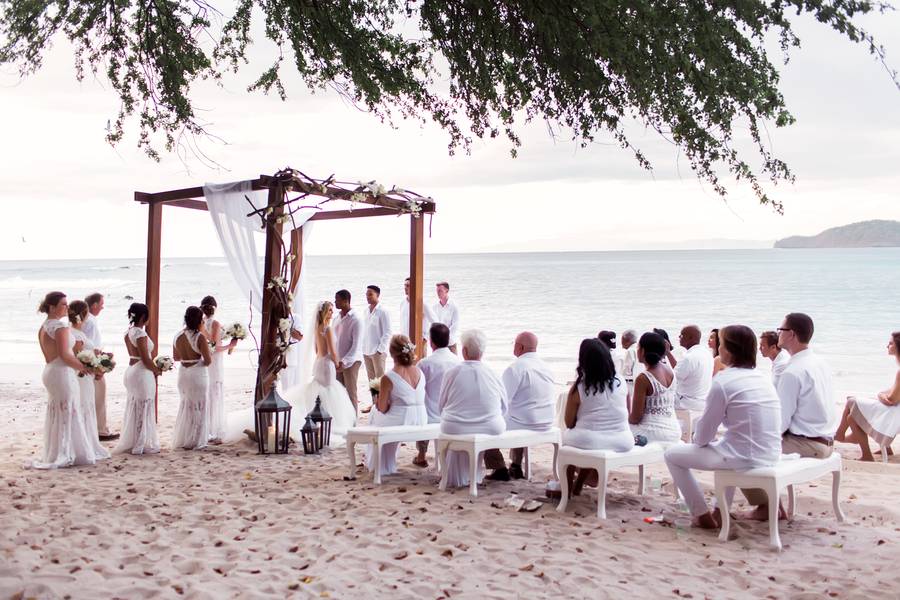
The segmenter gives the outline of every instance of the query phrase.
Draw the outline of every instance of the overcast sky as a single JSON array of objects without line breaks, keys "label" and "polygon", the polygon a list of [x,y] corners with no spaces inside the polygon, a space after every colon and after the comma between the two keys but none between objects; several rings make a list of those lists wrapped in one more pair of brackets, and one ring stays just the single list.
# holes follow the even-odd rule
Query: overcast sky
[{"label": "overcast sky", "polygon": [[[775,154],[788,162],[798,178],[796,184],[767,188],[785,207],[784,217],[758,205],[750,190],[733,184],[727,205],[696,178],[668,143],[647,132],[636,138],[656,166],[650,174],[609,139],[582,150],[566,140],[553,141],[542,122],[523,128],[519,158],[509,158],[509,143],[502,139],[475,143],[472,154],[447,155],[447,136],[435,127],[402,122],[396,131],[330,93],[309,94],[296,77],[287,77],[289,101],[243,91],[258,62],[220,88],[198,84],[194,98],[211,127],[228,145],[206,142],[203,149],[222,166],[218,169],[167,155],[157,164],[135,148],[136,121],[130,123],[131,135],[115,149],[104,143],[105,126],[117,111],[117,97],[102,80],[75,81],[71,48],[60,39],[39,73],[20,83],[9,67],[0,73],[3,214],[0,229],[0,259],[119,257],[143,257],[146,246],[146,208],[132,201],[135,189],[148,192],[257,177],[290,165],[318,178],[334,173],[342,180],[375,180],[430,195],[439,203],[426,249],[430,252],[598,250],[678,247],[686,241],[717,239],[769,241],[794,234],[813,234],[827,227],[873,218],[900,219],[900,94],[882,67],[862,48],[808,19],[795,19],[804,45],[782,69],[782,88],[797,125],[769,132]],[[409,241],[407,221],[387,217],[323,224],[309,249],[316,254],[405,252]],[[169,207],[165,212],[163,254],[169,256],[221,255],[207,213]],[[891,14],[862,21],[887,48],[890,63],[900,68],[900,15]],[[253,51],[261,56],[268,51],[264,44]]]}]

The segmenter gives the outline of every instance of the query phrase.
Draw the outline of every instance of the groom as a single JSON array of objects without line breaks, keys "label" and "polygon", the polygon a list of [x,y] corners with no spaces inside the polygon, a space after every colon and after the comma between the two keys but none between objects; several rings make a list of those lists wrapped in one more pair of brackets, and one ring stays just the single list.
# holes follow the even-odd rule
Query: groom
[{"label": "groom", "polygon": [[335,306],[340,312],[340,316],[335,325],[336,349],[339,363],[337,367],[337,379],[346,389],[354,407],[356,414],[358,414],[358,375],[363,358],[362,347],[363,327],[362,320],[351,307],[351,295],[348,290],[342,289],[335,293]]}]

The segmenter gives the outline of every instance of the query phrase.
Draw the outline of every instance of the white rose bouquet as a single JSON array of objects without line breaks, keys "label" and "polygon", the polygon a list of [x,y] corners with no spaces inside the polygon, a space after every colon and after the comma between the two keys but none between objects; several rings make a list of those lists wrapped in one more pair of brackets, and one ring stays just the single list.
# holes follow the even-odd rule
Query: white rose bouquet
[{"label": "white rose bouquet", "polygon": [[[99,357],[91,350],[82,350],[76,354],[76,358],[86,367],[91,371],[98,369],[100,365]],[[84,373],[79,373],[79,377],[83,377]]]},{"label": "white rose bouquet", "polygon": [[226,337],[239,340],[244,340],[247,336],[247,331],[244,325],[238,322],[236,322],[226,328],[224,333]]},{"label": "white rose bouquet", "polygon": [[110,372],[115,369],[116,363],[111,353],[105,353],[101,352],[100,354],[96,356],[98,364],[97,368],[101,373],[105,374]]},{"label": "white rose bouquet", "polygon": [[171,357],[167,356],[160,355],[154,359],[154,363],[161,372],[171,371],[174,367],[174,362]]}]

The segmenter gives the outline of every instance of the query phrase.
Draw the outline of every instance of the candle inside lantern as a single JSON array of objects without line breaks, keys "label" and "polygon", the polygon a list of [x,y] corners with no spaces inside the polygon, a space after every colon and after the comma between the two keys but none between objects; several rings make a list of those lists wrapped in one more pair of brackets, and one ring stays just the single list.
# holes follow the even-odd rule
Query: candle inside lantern
[{"label": "candle inside lantern", "polygon": [[273,424],[268,427],[268,435],[267,439],[268,441],[267,446],[270,451],[277,451],[276,444],[276,439],[275,428]]}]

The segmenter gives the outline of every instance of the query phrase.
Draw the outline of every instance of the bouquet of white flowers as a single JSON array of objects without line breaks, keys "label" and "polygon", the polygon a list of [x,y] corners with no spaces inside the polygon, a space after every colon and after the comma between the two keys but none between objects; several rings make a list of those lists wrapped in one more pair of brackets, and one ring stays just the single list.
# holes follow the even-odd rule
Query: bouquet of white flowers
[{"label": "bouquet of white flowers", "polygon": [[101,352],[96,358],[98,359],[98,363],[97,367],[99,371],[105,374],[111,372],[115,368],[116,364],[111,353],[105,353]]},{"label": "bouquet of white flowers", "polygon": [[227,328],[225,330],[224,335],[233,339],[244,340],[247,336],[247,332],[245,326],[239,322],[235,322]]},{"label": "bouquet of white flowers", "polygon": [[373,398],[377,396],[380,392],[380,385],[381,381],[380,378],[370,379],[368,383],[369,390]]},{"label": "bouquet of white flowers", "polygon": [[[82,350],[76,354],[76,358],[86,367],[91,370],[97,369],[100,365],[99,357],[91,350]],[[79,373],[79,377],[85,376],[83,373]]]},{"label": "bouquet of white flowers", "polygon": [[172,358],[167,356],[159,355],[154,360],[154,364],[159,368],[161,372],[165,372],[174,369],[174,362]]}]

